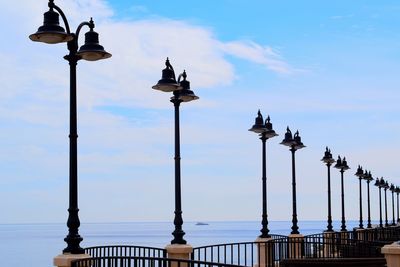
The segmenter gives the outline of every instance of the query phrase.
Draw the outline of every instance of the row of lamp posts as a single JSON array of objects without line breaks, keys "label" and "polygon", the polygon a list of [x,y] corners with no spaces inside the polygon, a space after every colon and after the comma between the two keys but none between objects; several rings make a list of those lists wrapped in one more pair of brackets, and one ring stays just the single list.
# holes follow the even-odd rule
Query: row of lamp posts
[{"label": "row of lamp posts", "polygon": [[[80,242],[84,239],[79,235],[78,196],[77,157],[77,99],[76,70],[77,62],[82,59],[90,61],[95,61],[111,57],[110,53],[106,52],[99,42],[98,34],[93,30],[95,26],[93,20],[82,22],[74,33],[70,29],[68,21],[62,9],[54,4],[54,0],[48,0],[49,11],[45,12],[43,25],[36,32],[28,37],[33,41],[54,44],[66,42],[69,53],[64,58],[70,64],[70,126],[69,141],[70,145],[69,156],[69,183],[68,234],[65,239],[67,246],[62,252],[66,254],[83,254],[84,250],[80,246]],[[190,88],[190,83],[186,80],[187,76],[185,70],[176,80],[174,69],[167,58],[165,68],[162,72],[162,79],[151,88],[162,91],[174,93],[170,100],[174,104],[175,118],[175,208],[173,239],[170,244],[187,244],[183,237],[185,233],[182,228],[183,222],[181,204],[180,131],[179,116],[179,107],[182,102],[189,102],[199,98]],[[262,196],[263,202],[261,238],[269,238],[267,210],[266,155],[266,141],[271,138],[277,136],[268,117],[265,122],[259,110],[254,126],[249,130],[259,134],[262,145]],[[299,234],[297,215],[296,190],[295,151],[305,147],[297,130],[294,136],[288,127],[283,140],[281,144],[289,147],[292,157],[292,229],[291,234]],[[387,203],[386,192],[388,188],[392,191],[393,217],[392,225],[395,223],[394,216],[394,193],[397,193],[397,221],[399,221],[399,199],[400,187],[389,186],[382,178],[376,180],[375,185],[379,187],[379,192],[381,196],[381,189],[385,189],[385,226],[389,225],[387,217]],[[322,160],[328,166],[328,231],[332,231],[330,175],[330,167],[335,162],[328,147]],[[362,217],[361,180],[366,179],[368,187],[368,227],[371,227],[370,215],[369,184],[373,179],[370,172],[363,172],[360,166],[356,174],[360,180],[360,228],[362,228]],[[345,159],[339,157],[334,167],[339,169],[341,173],[342,219],[342,225],[341,230],[346,231],[344,208],[344,197],[343,174],[349,168]],[[90,31],[85,34],[85,44],[79,47],[78,43],[80,30],[87,25]],[[380,204],[380,225],[382,228],[382,209]],[[65,30],[59,23],[60,14],[64,24]]]}]

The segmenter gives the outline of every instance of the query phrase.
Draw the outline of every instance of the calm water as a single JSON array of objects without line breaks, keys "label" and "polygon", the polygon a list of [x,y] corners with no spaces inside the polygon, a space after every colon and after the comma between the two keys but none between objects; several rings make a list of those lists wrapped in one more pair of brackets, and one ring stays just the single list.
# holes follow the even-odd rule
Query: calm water
[{"label": "calm water", "polygon": [[[0,250],[1,266],[50,267],[54,256],[60,254],[65,245],[63,239],[67,233],[67,227],[63,224],[9,224],[0,226]],[[173,224],[169,222],[136,222],[132,223],[109,223],[81,224],[80,233],[85,240],[80,244],[84,247],[97,245],[124,244],[158,247],[165,247],[172,238]],[[259,234],[260,222],[206,222],[210,225],[197,226],[195,222],[185,222],[183,228],[186,233],[185,238],[193,247],[202,245],[255,240]],[[299,222],[300,232],[304,235],[322,232],[326,227],[326,221],[307,221]],[[291,222],[285,221],[273,221],[269,223],[270,233],[287,235],[290,231]],[[347,224],[348,230],[356,226],[356,222],[350,220]],[[335,229],[339,229],[339,222],[334,222]]]}]

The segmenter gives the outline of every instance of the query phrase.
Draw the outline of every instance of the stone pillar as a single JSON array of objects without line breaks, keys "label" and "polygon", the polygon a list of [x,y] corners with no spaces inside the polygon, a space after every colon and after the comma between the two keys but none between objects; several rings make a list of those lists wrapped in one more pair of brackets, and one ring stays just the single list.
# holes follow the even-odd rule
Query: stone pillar
[{"label": "stone pillar", "polygon": [[54,266],[63,267],[71,267],[71,262],[74,260],[83,259],[87,259],[91,258],[91,256],[87,254],[71,254],[67,253],[69,254],[63,254],[56,256],[53,260],[53,264]]},{"label": "stone pillar", "polygon": [[324,257],[334,257],[334,256],[336,252],[335,244],[337,243],[335,239],[336,239],[336,233],[333,231],[327,231],[323,233],[324,254]]},{"label": "stone pillar", "polygon": [[368,239],[367,235],[366,237],[367,231],[366,233],[365,229],[356,229],[356,236],[357,240],[362,241],[367,241]]},{"label": "stone pillar", "polygon": [[385,245],[381,250],[381,251],[385,256],[387,264],[387,267],[396,267],[400,266],[400,241],[396,242],[395,242],[389,245]]},{"label": "stone pillar", "polygon": [[[187,244],[172,244],[166,246],[167,253],[167,257],[170,259],[179,259],[190,260],[191,258],[191,253],[193,252],[193,248],[191,245]],[[178,267],[178,263],[179,262],[175,262],[171,261],[170,267]],[[188,267],[188,264],[182,262],[179,266],[182,267]]]},{"label": "stone pillar", "polygon": [[273,239],[271,238],[263,238],[259,237],[254,241],[257,243],[257,246],[258,264],[256,264],[256,267],[267,267],[274,266],[274,254],[273,256],[274,250],[274,246]]},{"label": "stone pillar", "polygon": [[288,249],[288,258],[302,258],[303,254],[304,254],[303,251],[304,246],[303,245],[304,240],[304,236],[300,234],[290,234],[288,237],[289,244]]}]

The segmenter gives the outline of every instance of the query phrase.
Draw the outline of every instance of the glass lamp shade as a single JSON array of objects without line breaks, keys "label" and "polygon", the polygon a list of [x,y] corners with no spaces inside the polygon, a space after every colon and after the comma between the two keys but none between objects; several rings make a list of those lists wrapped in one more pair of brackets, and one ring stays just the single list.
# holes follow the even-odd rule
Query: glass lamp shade
[{"label": "glass lamp shade", "polygon": [[99,42],[98,33],[92,30],[86,33],[85,34],[85,44],[81,46],[77,54],[79,56],[83,59],[90,61],[94,61],[102,59],[110,58],[112,55],[104,50],[104,47],[99,44]]},{"label": "glass lamp shade", "polygon": [[188,102],[199,99],[199,97],[195,95],[193,91],[188,89],[181,89],[183,90],[179,90],[178,98],[183,102]]},{"label": "glass lamp shade", "polygon": [[362,167],[359,165],[355,174],[355,176],[360,177],[358,178],[363,178],[364,177],[364,173]]},{"label": "glass lamp shade", "polygon": [[64,28],[59,25],[59,14],[52,10],[50,10],[44,13],[44,22],[42,26],[37,29],[39,30],[35,33],[30,35],[29,37],[32,41],[48,43],[49,44],[53,44],[71,41],[73,38],[73,36],[67,33]]},{"label": "glass lamp shade", "polygon": [[267,129],[264,123],[263,117],[260,111],[261,110],[258,110],[257,117],[255,119],[255,123],[249,131],[251,131],[260,134],[266,131]]}]

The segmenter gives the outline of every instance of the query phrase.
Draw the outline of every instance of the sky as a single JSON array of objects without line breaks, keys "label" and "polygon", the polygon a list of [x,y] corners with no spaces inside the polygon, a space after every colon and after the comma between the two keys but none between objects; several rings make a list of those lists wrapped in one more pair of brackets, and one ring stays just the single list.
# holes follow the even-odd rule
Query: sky
[{"label": "sky", "polygon": [[[268,114],[279,136],[267,141],[268,220],[291,220],[291,157],[287,147],[280,145],[288,125],[293,132],[298,129],[306,148],[296,151],[297,201],[299,225],[306,220],[325,220],[327,215],[327,185],[326,166],[320,161],[327,145],[335,156],[345,156],[351,169],[345,173],[346,219],[358,219],[358,179],[354,175],[358,164],[371,171],[374,177],[383,177],[396,185],[400,185],[400,175],[398,167],[399,133],[400,7],[399,1],[325,1],[309,0],[293,1],[239,0],[199,1],[55,0],[56,4],[63,9],[74,32],[78,24],[93,17],[101,43],[113,56],[107,60],[92,62],[81,60],[78,65],[78,167],[80,220],[89,222],[172,221],[174,208],[174,116],[169,94],[150,89],[160,79],[165,60],[168,56],[177,74],[186,70],[192,89],[201,99],[181,105],[182,204],[183,221],[243,220],[261,221],[261,141],[250,131],[259,108],[265,118]],[[0,98],[0,223],[34,223],[65,222],[67,218],[68,197],[69,67],[63,56],[68,52],[65,44],[50,45],[31,42],[28,37],[41,25],[48,1],[33,0],[9,1],[1,0],[0,5],[0,33],[4,40],[0,44],[1,91]],[[332,211],[334,220],[340,220],[340,172],[332,169]],[[371,185],[371,210],[373,219],[378,219],[378,189]],[[83,28],[79,40],[81,45],[87,28]],[[366,183],[363,182],[363,196],[366,200]]]}]

